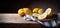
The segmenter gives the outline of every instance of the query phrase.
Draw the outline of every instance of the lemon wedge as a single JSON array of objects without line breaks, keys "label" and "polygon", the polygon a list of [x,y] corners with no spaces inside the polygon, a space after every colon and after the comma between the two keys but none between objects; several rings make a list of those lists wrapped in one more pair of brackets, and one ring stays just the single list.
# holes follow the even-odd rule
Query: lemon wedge
[{"label": "lemon wedge", "polygon": [[18,11],[18,15],[21,16],[25,15],[24,14],[24,13],[23,9],[19,9]]}]

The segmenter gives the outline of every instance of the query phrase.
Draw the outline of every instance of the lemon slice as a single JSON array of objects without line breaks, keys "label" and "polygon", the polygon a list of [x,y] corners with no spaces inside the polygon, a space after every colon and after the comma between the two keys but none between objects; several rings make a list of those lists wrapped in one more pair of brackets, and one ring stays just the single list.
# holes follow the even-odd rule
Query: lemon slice
[{"label": "lemon slice", "polygon": [[24,14],[24,13],[23,9],[19,9],[18,11],[18,15],[21,16],[25,15]]},{"label": "lemon slice", "polygon": [[33,13],[38,13],[39,8],[34,8],[33,11]]},{"label": "lemon slice", "polygon": [[47,17],[47,13],[44,13],[38,16],[38,20],[43,20]]},{"label": "lemon slice", "polygon": [[46,12],[49,17],[53,15],[52,9],[50,8],[48,8],[45,12],[45,14]]},{"label": "lemon slice", "polygon": [[28,8],[23,8],[25,14],[28,15],[32,15],[32,13],[30,9]]},{"label": "lemon slice", "polygon": [[42,8],[41,10],[40,8],[38,11],[38,15],[39,13],[41,15],[43,12]]}]

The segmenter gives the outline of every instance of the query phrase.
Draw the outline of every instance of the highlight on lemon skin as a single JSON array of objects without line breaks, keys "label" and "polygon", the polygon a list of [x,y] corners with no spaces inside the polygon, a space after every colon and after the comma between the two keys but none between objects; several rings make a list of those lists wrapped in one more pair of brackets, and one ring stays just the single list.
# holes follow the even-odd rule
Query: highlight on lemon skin
[{"label": "highlight on lemon skin", "polygon": [[33,11],[33,13],[38,13],[39,8],[34,8]]},{"label": "highlight on lemon skin", "polygon": [[25,14],[28,15],[32,15],[32,11],[28,8],[23,8]]},{"label": "highlight on lemon skin", "polygon": [[22,17],[26,14],[24,12],[23,9],[19,9],[18,11],[18,15]]},{"label": "highlight on lemon skin", "polygon": [[39,15],[43,14],[43,9],[39,9],[38,12],[38,14],[41,14]]}]

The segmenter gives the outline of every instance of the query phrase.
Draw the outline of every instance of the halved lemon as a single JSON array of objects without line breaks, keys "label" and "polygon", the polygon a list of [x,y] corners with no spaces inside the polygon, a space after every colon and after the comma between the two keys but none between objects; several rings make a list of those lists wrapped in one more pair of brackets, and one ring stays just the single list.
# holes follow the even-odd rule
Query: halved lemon
[{"label": "halved lemon", "polygon": [[50,8],[48,8],[44,13],[38,16],[39,21],[40,20],[42,20],[46,19],[47,15],[49,17],[53,15],[52,9]]},{"label": "halved lemon", "polygon": [[21,16],[25,15],[24,14],[24,13],[23,9],[19,9],[18,11],[18,15]]},{"label": "halved lemon", "polygon": [[47,13],[44,13],[38,16],[38,20],[42,20],[46,19],[47,15]]},{"label": "halved lemon", "polygon": [[33,11],[33,13],[38,13],[39,8],[34,8]]},{"label": "halved lemon", "polygon": [[38,15],[39,13],[41,15],[43,12],[42,8],[41,10],[40,8],[38,11]]},{"label": "halved lemon", "polygon": [[46,12],[49,17],[53,15],[52,9],[50,8],[48,8],[45,12],[45,14]]},{"label": "halved lemon", "polygon": [[34,13],[31,15],[35,18],[39,16],[39,14],[35,13]]},{"label": "halved lemon", "polygon": [[32,11],[28,8],[23,8],[25,14],[30,15],[32,15]]}]

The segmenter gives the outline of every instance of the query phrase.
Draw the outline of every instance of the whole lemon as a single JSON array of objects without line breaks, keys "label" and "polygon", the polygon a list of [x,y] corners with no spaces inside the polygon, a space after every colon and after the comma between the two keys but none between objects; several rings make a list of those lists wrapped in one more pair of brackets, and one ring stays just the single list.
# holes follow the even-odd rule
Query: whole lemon
[{"label": "whole lemon", "polygon": [[25,14],[23,10],[24,9],[19,9],[18,12],[19,17],[20,16],[24,16]]},{"label": "whole lemon", "polygon": [[34,8],[33,11],[33,13],[38,13],[39,8]]},{"label": "whole lemon", "polygon": [[28,8],[23,8],[25,14],[30,15],[32,15],[32,13],[30,9]]},{"label": "whole lemon", "polygon": [[38,15],[39,13],[41,15],[43,12],[42,8],[41,10],[40,8],[38,11]]}]

